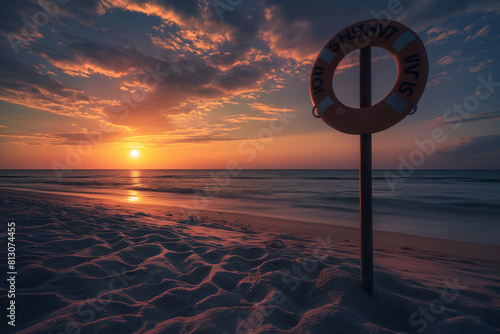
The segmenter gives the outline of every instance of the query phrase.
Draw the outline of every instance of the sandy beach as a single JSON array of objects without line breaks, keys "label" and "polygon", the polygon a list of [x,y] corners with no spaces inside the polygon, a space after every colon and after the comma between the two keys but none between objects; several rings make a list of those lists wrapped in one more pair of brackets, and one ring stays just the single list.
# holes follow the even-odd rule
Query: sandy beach
[{"label": "sandy beach", "polygon": [[[2,262],[7,262],[7,221],[16,223],[15,327],[9,326],[3,315],[1,333],[312,333],[500,333],[500,246],[419,237],[387,232],[375,232],[375,291],[372,297],[361,290],[360,283],[358,229],[221,212],[205,212],[195,217],[184,217],[176,207],[146,205],[85,197],[44,194],[36,192],[1,190],[3,230],[0,238]],[[4,278],[0,286],[3,297],[12,288]]]}]

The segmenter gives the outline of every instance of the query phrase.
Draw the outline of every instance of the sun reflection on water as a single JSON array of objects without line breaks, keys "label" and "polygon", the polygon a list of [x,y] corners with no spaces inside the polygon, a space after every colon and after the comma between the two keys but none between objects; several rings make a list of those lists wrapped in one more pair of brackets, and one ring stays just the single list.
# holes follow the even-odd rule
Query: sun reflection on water
[{"label": "sun reflection on water", "polygon": [[[133,187],[138,187],[142,186],[141,181],[141,171],[139,170],[130,170],[130,176],[132,183]],[[134,190],[130,190],[127,192],[129,192],[127,200],[131,202],[136,202],[140,200],[140,197],[138,196],[138,192]]]},{"label": "sun reflection on water", "polygon": [[136,202],[140,200],[140,197],[136,195],[138,195],[137,191],[129,190],[129,197],[126,199],[131,202]]}]

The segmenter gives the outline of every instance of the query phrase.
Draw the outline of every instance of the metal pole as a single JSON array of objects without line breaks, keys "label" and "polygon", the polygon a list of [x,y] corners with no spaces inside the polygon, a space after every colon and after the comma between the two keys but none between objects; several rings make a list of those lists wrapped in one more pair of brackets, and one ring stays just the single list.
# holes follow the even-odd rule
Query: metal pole
[{"label": "metal pole", "polygon": [[[371,134],[360,134],[360,170],[359,174],[360,180],[360,220],[361,242],[361,274],[362,288],[371,295],[373,291],[373,241],[372,218],[372,153]],[[371,106],[371,47],[360,48],[360,72],[359,76],[360,86],[360,108]]]}]

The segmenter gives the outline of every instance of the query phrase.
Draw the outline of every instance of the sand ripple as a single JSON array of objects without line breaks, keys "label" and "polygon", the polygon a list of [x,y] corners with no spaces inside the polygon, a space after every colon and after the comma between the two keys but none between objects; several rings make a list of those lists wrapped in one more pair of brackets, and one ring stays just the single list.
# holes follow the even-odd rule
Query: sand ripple
[{"label": "sand ripple", "polygon": [[[435,299],[446,308],[425,323],[427,333],[500,333],[500,282],[494,271],[469,263],[458,263],[448,259],[423,258],[407,253],[388,253],[377,260],[376,293],[370,298],[360,289],[358,250],[352,243],[321,244],[313,238],[296,236],[281,238],[282,249],[270,247],[270,240],[280,239],[279,235],[243,230],[213,222],[206,226],[196,221],[177,223],[176,217],[132,211],[120,206],[96,206],[87,200],[86,204],[35,198],[8,200],[10,214],[19,226],[17,295],[18,307],[18,333],[64,333],[68,327],[87,333],[381,333],[413,332],[425,324],[413,325],[408,318],[421,307],[428,308]],[[467,288],[454,295],[448,289],[445,296],[452,302],[441,301],[446,282],[454,282],[455,277]],[[397,264],[411,261],[411,265],[400,269]],[[422,274],[418,268],[426,268],[427,275]],[[2,282],[2,294],[7,286]],[[432,277],[432,270],[440,273]],[[414,320],[426,319],[419,316]]]}]

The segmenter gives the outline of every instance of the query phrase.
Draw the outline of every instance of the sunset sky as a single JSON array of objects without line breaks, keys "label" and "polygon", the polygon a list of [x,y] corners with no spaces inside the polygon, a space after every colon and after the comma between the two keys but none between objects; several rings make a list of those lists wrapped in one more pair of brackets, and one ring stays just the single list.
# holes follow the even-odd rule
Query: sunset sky
[{"label": "sunset sky", "polygon": [[[416,31],[426,46],[430,64],[428,84],[416,113],[389,129],[373,136],[373,168],[398,168],[401,162],[422,157],[414,151],[429,149],[417,168],[500,168],[500,1],[410,0],[363,1],[187,0],[120,0],[98,1],[43,0],[39,1],[3,1],[0,22],[1,39],[0,64],[0,168],[226,168],[228,162],[236,160],[242,168],[358,168],[358,136],[340,133],[312,116],[308,84],[312,64],[325,43],[341,29],[356,22],[387,14]],[[396,64],[387,52],[378,49],[373,52],[374,103],[390,92],[396,76]],[[343,102],[357,107],[357,59],[355,55],[345,59],[336,73],[333,86]],[[432,133],[435,128],[441,129],[445,139],[434,148]],[[416,142],[428,144],[421,149]]]}]

